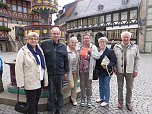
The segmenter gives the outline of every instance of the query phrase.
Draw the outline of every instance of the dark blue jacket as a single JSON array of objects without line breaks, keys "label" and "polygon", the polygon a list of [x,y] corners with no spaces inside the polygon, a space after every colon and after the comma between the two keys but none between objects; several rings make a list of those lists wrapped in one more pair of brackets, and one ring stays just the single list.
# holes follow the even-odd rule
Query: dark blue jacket
[{"label": "dark blue jacket", "polygon": [[117,62],[116,56],[113,50],[106,47],[106,48],[103,53],[100,57],[100,58],[96,60],[96,70],[97,68],[100,72],[100,76],[109,76],[109,75],[106,69],[104,69],[101,65],[102,59],[103,61],[105,54],[107,56],[110,61],[111,62],[107,65],[109,73],[112,73],[110,74],[111,76],[113,72],[112,71],[113,68],[116,64],[116,60]]},{"label": "dark blue jacket", "polygon": [[68,60],[67,49],[66,45],[65,45],[62,43],[60,43],[54,44],[52,40],[47,40],[49,41],[44,41],[41,45],[41,47],[44,53],[46,64],[48,72],[48,75],[51,76],[59,76],[64,75],[64,74],[69,72]]}]

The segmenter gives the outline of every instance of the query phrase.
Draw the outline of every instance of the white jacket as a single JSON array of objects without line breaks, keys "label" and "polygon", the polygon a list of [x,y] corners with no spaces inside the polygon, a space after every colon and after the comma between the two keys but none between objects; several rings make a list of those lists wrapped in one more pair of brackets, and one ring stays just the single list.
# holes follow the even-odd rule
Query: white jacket
[{"label": "white jacket", "polygon": [[[17,55],[16,61],[15,70],[16,77],[17,87],[23,87],[23,85],[26,90],[33,90],[41,88],[40,73],[39,68],[36,61],[34,56],[33,55],[27,47],[28,46],[23,46],[19,51]],[[48,86],[48,78],[47,69],[46,67],[44,74],[44,86]],[[40,47],[39,47],[42,53],[42,55],[44,55]]]},{"label": "white jacket", "polygon": [[[129,73],[138,72],[139,64],[139,49],[137,45],[135,44],[130,43],[127,49],[127,56],[126,54],[127,58],[126,56],[127,60],[125,61],[127,61],[126,66],[126,73]],[[116,55],[117,60],[116,69],[119,73],[124,73],[124,52],[122,47],[121,44],[116,44],[114,47],[114,51]]]}]

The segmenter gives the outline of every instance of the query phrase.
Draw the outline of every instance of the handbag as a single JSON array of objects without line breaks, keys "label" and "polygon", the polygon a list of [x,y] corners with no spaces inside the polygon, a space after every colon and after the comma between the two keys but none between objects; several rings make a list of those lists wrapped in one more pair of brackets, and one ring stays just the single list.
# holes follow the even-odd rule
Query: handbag
[{"label": "handbag", "polygon": [[15,105],[15,111],[22,113],[28,113],[29,109],[29,107],[28,103],[19,101],[19,86],[18,88],[17,99],[17,103]]},{"label": "handbag", "polygon": [[113,72],[113,68],[111,72],[109,72],[108,67],[107,67],[110,62],[110,61],[107,56],[104,56],[104,57],[101,63],[101,66],[105,66],[108,74],[110,77]]},{"label": "handbag", "polygon": [[95,68],[93,71],[93,80],[98,80],[98,78],[100,74],[99,70]]},{"label": "handbag", "polygon": [[104,56],[104,57],[101,63],[101,66],[107,66],[110,62],[110,61],[107,56]]}]

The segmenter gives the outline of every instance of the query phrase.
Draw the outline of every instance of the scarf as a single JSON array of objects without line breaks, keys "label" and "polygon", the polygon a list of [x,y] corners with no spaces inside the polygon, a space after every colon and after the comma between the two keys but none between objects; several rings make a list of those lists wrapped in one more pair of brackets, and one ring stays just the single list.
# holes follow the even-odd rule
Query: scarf
[{"label": "scarf", "polygon": [[[33,47],[29,44],[27,44],[28,49],[29,49],[35,58],[36,61],[39,66],[40,64],[41,63],[41,67],[44,69],[45,69],[45,65],[44,58],[40,50],[36,44],[36,51],[34,51]],[[37,56],[38,54],[40,57],[41,62],[40,62]]]}]

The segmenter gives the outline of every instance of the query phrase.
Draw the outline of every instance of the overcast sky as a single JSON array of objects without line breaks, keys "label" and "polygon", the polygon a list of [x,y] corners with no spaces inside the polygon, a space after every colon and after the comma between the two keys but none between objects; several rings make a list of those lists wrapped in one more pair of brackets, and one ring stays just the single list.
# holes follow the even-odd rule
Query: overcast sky
[{"label": "overcast sky", "polygon": [[[59,10],[61,10],[63,6],[70,3],[76,1],[74,0],[58,0],[59,8]],[[55,18],[56,20],[56,15],[55,13],[52,17],[52,22],[54,23]]]}]

